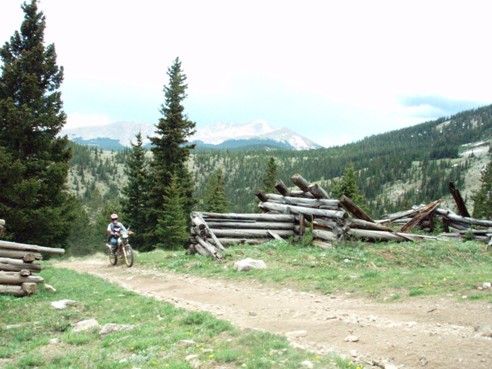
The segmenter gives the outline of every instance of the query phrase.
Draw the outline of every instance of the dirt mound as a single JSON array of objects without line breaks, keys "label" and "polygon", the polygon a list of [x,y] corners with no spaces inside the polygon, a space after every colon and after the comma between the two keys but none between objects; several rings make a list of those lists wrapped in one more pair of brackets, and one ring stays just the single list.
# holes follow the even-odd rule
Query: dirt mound
[{"label": "dirt mound", "polygon": [[130,269],[123,266],[112,267],[102,258],[82,261],[58,263],[57,266],[95,275],[135,292],[174,304],[185,309],[207,311],[219,318],[230,321],[239,327],[262,330],[287,336],[293,345],[321,353],[333,351],[350,356],[355,360],[384,368],[490,368],[492,361],[492,304],[466,301],[458,302],[452,299],[413,298],[408,301],[382,304],[345,295],[320,295],[285,289],[266,288],[256,283],[219,280],[142,269],[137,265]]}]

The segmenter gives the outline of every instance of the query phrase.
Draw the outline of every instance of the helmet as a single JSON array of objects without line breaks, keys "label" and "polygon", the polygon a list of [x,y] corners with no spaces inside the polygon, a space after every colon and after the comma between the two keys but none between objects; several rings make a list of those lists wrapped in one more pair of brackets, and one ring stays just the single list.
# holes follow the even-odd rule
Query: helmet
[{"label": "helmet", "polygon": [[118,215],[114,213],[114,214],[111,215],[110,218],[112,221],[117,220],[118,220]]}]

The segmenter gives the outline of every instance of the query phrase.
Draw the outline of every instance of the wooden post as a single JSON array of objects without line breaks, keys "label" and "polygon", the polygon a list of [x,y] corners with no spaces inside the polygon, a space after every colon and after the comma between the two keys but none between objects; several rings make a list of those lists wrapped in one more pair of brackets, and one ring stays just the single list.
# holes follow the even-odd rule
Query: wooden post
[{"label": "wooden post", "polygon": [[462,198],[460,192],[454,185],[451,181],[449,184],[449,188],[450,192],[454,199],[457,206],[459,212],[461,216],[466,217],[470,217],[470,215]]}]

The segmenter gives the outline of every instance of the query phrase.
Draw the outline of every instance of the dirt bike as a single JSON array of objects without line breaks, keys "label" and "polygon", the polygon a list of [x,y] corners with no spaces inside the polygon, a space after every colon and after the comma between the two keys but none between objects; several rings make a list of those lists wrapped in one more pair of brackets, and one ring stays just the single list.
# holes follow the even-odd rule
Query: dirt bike
[{"label": "dirt bike", "polygon": [[124,259],[125,263],[128,267],[132,267],[134,260],[134,255],[133,250],[129,242],[129,238],[132,233],[131,231],[121,231],[118,235],[116,252],[114,252],[109,243],[106,244],[109,257],[109,260],[112,265],[116,265],[119,259]]}]

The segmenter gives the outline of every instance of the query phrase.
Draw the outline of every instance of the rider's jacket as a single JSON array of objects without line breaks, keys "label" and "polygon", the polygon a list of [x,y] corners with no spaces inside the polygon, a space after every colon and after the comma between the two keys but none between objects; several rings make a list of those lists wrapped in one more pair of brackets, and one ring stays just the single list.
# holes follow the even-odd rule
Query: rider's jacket
[{"label": "rider's jacket", "polygon": [[119,233],[123,230],[126,230],[122,223],[118,222],[113,222],[108,225],[108,231],[110,231],[114,233]]}]

